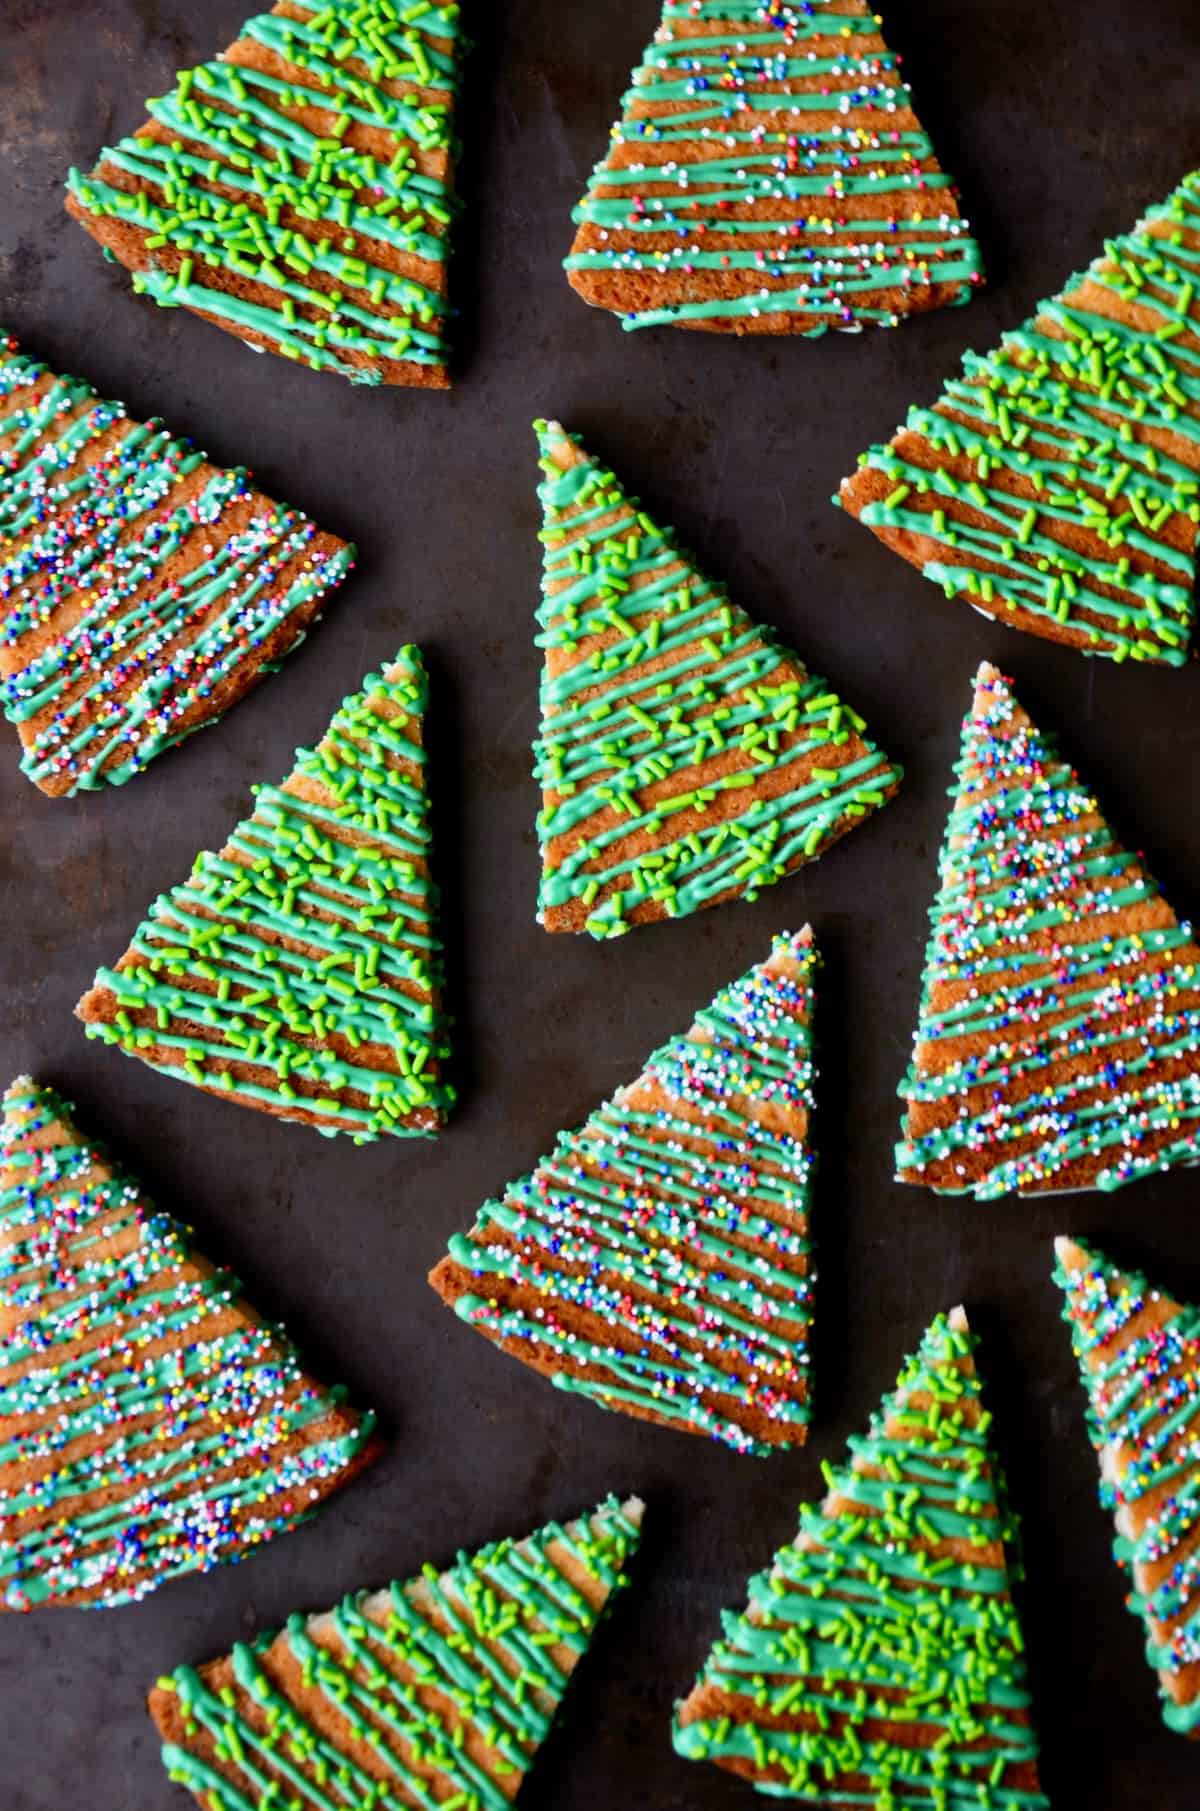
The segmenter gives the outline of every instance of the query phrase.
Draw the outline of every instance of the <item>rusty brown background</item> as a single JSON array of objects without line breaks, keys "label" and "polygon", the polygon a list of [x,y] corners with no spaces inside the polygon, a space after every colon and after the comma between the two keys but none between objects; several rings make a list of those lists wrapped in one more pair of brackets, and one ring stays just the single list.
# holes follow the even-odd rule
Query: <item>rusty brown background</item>
[{"label": "rusty brown background", "polygon": [[[839,477],[973,346],[983,348],[1200,160],[1198,0],[886,0],[886,24],[985,249],[992,287],[970,306],[879,336],[758,344],[661,331],[630,336],[572,296],[559,269],[576,202],[658,10],[657,0],[465,0],[478,45],[462,115],[468,212],[458,238],[459,373],[450,396],[358,390],[263,357],[191,317],[143,303],[61,210],[64,171],[140,121],[140,100],[235,36],[247,0],[0,0],[0,321],[46,359],[168,423],[361,545],[360,567],[306,647],[250,701],[121,792],[52,803],[18,774],[15,734],[0,725],[0,1021],[4,1078],[26,1068],[59,1085],[149,1183],[297,1334],[314,1360],[379,1410],[393,1442],[387,1459],[312,1524],[243,1564],[173,1585],[134,1609],[0,1619],[0,1811],[168,1811],[186,1801],[162,1774],[141,1694],[158,1673],[344,1593],[591,1503],[611,1488],[642,1491],[651,1507],[634,1586],[617,1606],[521,1799],[522,1811],[699,1811],[756,1803],[742,1784],[673,1756],[668,1716],[749,1574],[792,1532],[797,1501],[820,1492],[819,1460],[838,1457],[935,1311],[964,1298],[976,1323],[1027,1545],[1026,1617],[1048,1788],[1057,1811],[1196,1811],[1200,1752],[1162,1729],[1138,1625],[1124,1611],[1049,1260],[1055,1231],[1090,1233],[1185,1295],[1200,1296],[1199,1181],[1185,1171],[1109,1196],[974,1207],[893,1185],[890,1160],[951,761],[975,663],[993,656],[1079,764],[1182,911],[1200,910],[1200,684],[1195,673],[1122,669],[1004,633],[942,596],[827,503]],[[757,1462],[566,1399],[455,1323],[423,1282],[445,1239],[730,978],[808,917],[824,946],[816,1229],[821,1255],[815,1421],[808,1451]],[[909,775],[898,800],[819,864],[758,899],[603,945],[548,937],[534,925],[536,802],[528,765],[539,667],[531,637],[539,567],[532,416],[553,413],[581,432],[756,612],[841,685]],[[362,675],[411,637],[431,658],[437,835],[463,1106],[440,1142],[355,1149],[222,1105],[85,1040],[70,1011],[98,963],[115,958],[150,899],[223,838],[257,778],[277,779]]]}]

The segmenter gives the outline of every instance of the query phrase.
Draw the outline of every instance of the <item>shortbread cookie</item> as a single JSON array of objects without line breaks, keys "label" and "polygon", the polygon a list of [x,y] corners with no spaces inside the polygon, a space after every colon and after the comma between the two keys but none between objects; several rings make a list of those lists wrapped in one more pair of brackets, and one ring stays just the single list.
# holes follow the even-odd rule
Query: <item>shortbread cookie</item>
[{"label": "shortbread cookie", "polygon": [[579,229],[566,265],[571,284],[589,303],[618,312],[626,329],[662,324],[736,333],[806,333],[895,325],[904,316],[967,300],[983,278],[979,250],[959,212],[951,180],[941,168],[871,6],[859,0],[665,0],[661,24],[633,77],[609,146],[574,217]]},{"label": "shortbread cookie", "polygon": [[157,899],[116,969],[103,969],[76,1009],[88,1032],[169,1074],[249,1107],[365,1142],[381,1134],[424,1135],[439,1130],[454,1094],[440,1073],[449,1048],[440,1002],[441,948],[436,927],[437,898],[429,874],[430,828],[422,736],[428,684],[418,649],[410,645],[342,705],[317,749],[298,751],[297,764],[282,786],[257,786],[255,808],[218,854],[202,851],[188,880]]},{"label": "shortbread cookie", "polygon": [[429,1281],[467,1324],[565,1389],[642,1419],[719,1439],[741,1452],[763,1453],[804,1441],[809,1417],[808,1349],[812,1280],[809,1237],[810,1117],[813,1102],[811,1024],[816,954],[808,929],[776,939],[770,958],[717,995],[688,1032],[655,1051],[639,1079],[597,1110],[578,1132],[562,1134],[552,1155],[482,1210],[468,1236],[456,1236]]},{"label": "shortbread cookie", "polygon": [[137,133],[104,150],[91,174],[69,173],[67,209],[95,239],[134,273],[134,289],[165,307],[185,307],[248,343],[360,383],[446,387],[447,238],[455,212],[453,119],[463,47],[458,5],[429,0],[280,0],[270,11],[248,20],[236,42],[217,59],[181,73],[171,94],[148,102],[149,120]]},{"label": "shortbread cookie", "polygon": [[816,856],[893,795],[903,773],[866,737],[863,719],[714,585],[624,491],[615,476],[554,423],[539,422],[545,557],[539,643],[545,649],[540,735],[533,752],[544,803],[538,821],[543,867],[538,919],[550,931],[587,931],[597,938],[757,892]]},{"label": "shortbread cookie", "polygon": [[590,1514],[564,1527],[553,1522],[523,1540],[504,1540],[467,1555],[439,1575],[433,1566],[373,1594],[353,1593],[326,1615],[292,1615],[284,1631],[235,1647],[231,1656],[160,1679],[148,1703],[164,1742],[163,1760],[171,1779],[191,1790],[206,1811],[367,1811],[507,1811],[554,1720],[564,1693],[613,1594],[625,1581],[623,1566],[638,1542],[643,1504],[609,1498]]},{"label": "shortbread cookie", "polygon": [[943,848],[912,1063],[900,1091],[908,1106],[896,1163],[898,1179],[977,1198],[1094,1187],[1109,1190],[1149,1173],[1200,1157],[1200,950],[1138,858],[1121,847],[1083,782],[1015,700],[1008,681],[987,663],[979,669],[972,709],[964,721],[957,785]]},{"label": "shortbread cookie", "polygon": [[262,1321],[242,1299],[237,1277],[213,1267],[193,1249],[191,1230],[154,1206],[131,1175],[76,1131],[68,1104],[24,1077],[7,1089],[0,1129],[0,1607],[8,1611],[58,1606],[110,1606],[137,1601],[169,1579],[233,1560],[305,1520],[316,1506],[378,1455],[373,1416],[348,1408],[341,1389],[325,1389],[307,1376],[284,1330]]},{"label": "shortbread cookie", "polygon": [[776,1555],[771,1571],[751,1579],[747,1611],[724,1619],[724,1634],[677,1715],[673,1737],[678,1753],[735,1771],[767,1794],[845,1811],[866,1807],[928,1807],[930,1811],[1049,1811],[1040,1787],[1022,1635],[1009,1587],[1020,1568],[1014,1553],[1015,1525],[992,1450],[965,1315],[959,1308],[935,1320],[863,1438],[851,1439],[848,1463],[824,1469],[829,1492],[820,1508],[801,1507],[799,1535]]},{"label": "shortbread cookie", "polygon": [[221,470],[157,421],[138,423],[79,379],[59,376],[0,334],[0,698],[23,743],[22,769],[43,791],[56,797],[130,779],[157,754],[217,719],[298,643],[354,562],[354,549],[255,489],[244,468]]},{"label": "shortbread cookie", "polygon": [[1133,1583],[1126,1605],[1144,1621],[1147,1661],[1158,1672],[1164,1723],[1194,1739],[1200,1735],[1200,1485],[1200,1312],[1153,1288],[1139,1272],[1124,1272],[1080,1241],[1058,1239],[1055,1279],[1066,1296],[1064,1309],[1089,1402],[1088,1431],[1101,1463],[1101,1503],[1113,1512],[1117,1530],[1114,1555]]},{"label": "shortbread cookie", "polygon": [[999,621],[1089,653],[1182,666],[1192,631],[1197,526],[1200,518],[1200,171],[1126,234],[1105,243],[1104,253],[988,355],[969,353],[932,408],[913,408],[889,444],[870,448],[836,500],[942,588]]}]

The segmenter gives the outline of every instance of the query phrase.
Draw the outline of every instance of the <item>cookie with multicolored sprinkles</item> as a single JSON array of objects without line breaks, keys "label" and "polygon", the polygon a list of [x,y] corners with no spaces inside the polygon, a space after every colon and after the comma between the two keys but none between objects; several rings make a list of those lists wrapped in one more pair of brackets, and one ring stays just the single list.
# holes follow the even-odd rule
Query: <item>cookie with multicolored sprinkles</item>
[{"label": "cookie with multicolored sprinkles", "polygon": [[632,927],[756,893],[815,857],[892,796],[903,774],[866,736],[863,719],[709,580],[623,489],[616,477],[556,423],[539,422],[544,561],[538,643],[544,650],[540,732],[533,754],[544,803],[537,822],[543,865],[538,916],[545,929],[614,936]]},{"label": "cookie with multicolored sprinkles", "polygon": [[307,1376],[285,1331],[262,1320],[243,1300],[237,1277],[208,1263],[194,1248],[191,1230],[151,1203],[133,1176],[74,1128],[71,1107],[50,1090],[21,1077],[5,1092],[0,1130],[0,1608],[11,1611],[61,1606],[112,1606],[139,1600],[169,1579],[231,1561],[307,1519],[314,1508],[378,1455],[373,1416],[348,1407],[342,1389],[326,1389]]},{"label": "cookie with multicolored sprinkles", "polygon": [[448,235],[455,215],[453,122],[464,43],[457,4],[428,0],[283,0],[246,22],[237,40],[216,59],[180,73],[171,94],[148,102],[149,119],[135,134],[104,150],[92,173],[69,172],[67,210],[104,248],[134,273],[134,289],[164,307],[185,307],[249,344],[358,383],[446,388]]},{"label": "cookie with multicolored sprinkles", "polygon": [[994,1454],[966,1317],[960,1307],[934,1321],[862,1438],[853,1438],[847,1463],[823,1468],[829,1493],[819,1507],[802,1506],[797,1539],[777,1553],[771,1570],[750,1580],[748,1609],[723,1619],[724,1634],[676,1716],[673,1741],[679,1754],[739,1773],[766,1794],[848,1811],[865,1806],[972,1807],[974,1811],[1049,1811],[1040,1784],[1021,1629],[1010,1586],[1020,1572],[1013,1519]]},{"label": "cookie with multicolored sprinkles", "polygon": [[89,1033],[171,1075],[240,1104],[364,1143],[382,1134],[419,1135],[438,1132],[454,1095],[441,1073],[449,1047],[440,1001],[442,964],[429,862],[431,840],[423,739],[428,683],[419,650],[409,646],[343,703],[316,749],[298,751],[296,766],[282,785],[255,787],[255,807],[219,853],[201,852],[187,881],[158,898],[115,969],[102,968],[76,1010]]},{"label": "cookie with multicolored sprinkles", "polygon": [[596,1110],[580,1130],[561,1134],[553,1153],[497,1200],[486,1202],[468,1235],[456,1235],[429,1281],[466,1324],[568,1391],[638,1418],[720,1440],[740,1452],[762,1454],[804,1442],[809,1418],[809,1341],[813,1282],[809,1234],[810,1118],[813,1105],[812,1017],[817,954],[808,928],[776,939],[770,957],[719,993],[690,1029],[654,1052],[638,1079]]},{"label": "cookie with multicolored sprinkles", "polygon": [[0,333],[0,699],[23,744],[22,771],[52,797],[125,782],[163,751],[216,720],[299,643],[353,563],[354,548],[318,528],[307,516],[260,493],[244,468],[220,469],[156,420],[140,423],[77,377],[59,376]]},{"label": "cookie with multicolored sprinkles", "polygon": [[964,721],[954,797],[940,862],[913,1059],[900,1091],[906,1105],[904,1136],[897,1148],[897,1179],[978,1198],[1084,1188],[1110,1190],[1151,1172],[1200,1159],[1200,952],[1188,923],[1179,921],[1140,859],[1119,844],[1088,788],[1014,698],[1009,681],[986,663],[979,669],[972,708]]},{"label": "cookie with multicolored sprinkles", "polygon": [[1063,1317],[1068,1323],[1088,1400],[1087,1431],[1101,1463],[1101,1503],[1114,1514],[1117,1533],[1113,1554],[1133,1585],[1126,1604],[1144,1622],[1146,1659],[1158,1675],[1166,1727],[1196,1740],[1200,1734],[1200,1312],[1153,1287],[1141,1273],[1124,1271],[1080,1240],[1057,1239],[1055,1280],[1065,1294]]},{"label": "cookie with multicolored sprinkles", "polygon": [[914,407],[890,442],[870,448],[835,500],[944,590],[1000,622],[1096,655],[1182,666],[1192,634],[1196,544],[1200,513],[1200,178],[1197,171],[1127,233],[1106,242],[1102,255],[986,356],[969,353],[932,408]]},{"label": "cookie with multicolored sprinkles", "polygon": [[983,279],[981,256],[899,72],[900,59],[887,49],[878,14],[863,0],[665,0],[660,27],[631,79],[610,144],[573,216],[578,229],[566,266],[571,285],[588,303],[617,312],[625,329],[659,325],[738,333],[805,334],[895,325],[905,316],[967,301]]},{"label": "cookie with multicolored sprinkles", "polygon": [[170,1778],[190,1790],[206,1811],[336,1811],[507,1811],[553,1722],[572,1676],[615,1592],[625,1583],[624,1565],[638,1544],[643,1504],[611,1498],[567,1526],[552,1522],[522,1540],[504,1540],[458,1558],[440,1575],[432,1565],[373,1594],[354,1592],[326,1615],[292,1615],[283,1632],[236,1645],[231,1655],[196,1669],[186,1666],[159,1680],[149,1699]]}]

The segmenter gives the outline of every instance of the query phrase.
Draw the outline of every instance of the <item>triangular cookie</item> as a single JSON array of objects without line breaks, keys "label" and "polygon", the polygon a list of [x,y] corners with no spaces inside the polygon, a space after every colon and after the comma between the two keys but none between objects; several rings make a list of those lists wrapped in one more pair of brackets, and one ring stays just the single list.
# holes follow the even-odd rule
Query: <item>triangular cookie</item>
[{"label": "triangular cookie", "polygon": [[0,333],[0,698],[23,743],[22,771],[46,793],[58,796],[130,779],[156,755],[220,716],[299,642],[353,562],[354,549],[254,488],[244,468],[221,470],[156,420],[141,424],[78,378],[60,377]]},{"label": "triangular cookie", "polygon": [[814,857],[892,795],[902,774],[866,737],[863,719],[729,599],[625,493],[615,476],[554,423],[539,422],[545,562],[538,643],[546,651],[535,771],[544,793],[538,824],[543,863],[538,918],[549,931],[586,930],[599,937],[757,892]]},{"label": "triangular cookie", "polygon": [[344,701],[316,750],[298,750],[297,764],[282,786],[258,786],[255,807],[218,854],[202,851],[188,880],[157,899],[116,969],[103,969],[75,1010],[93,1035],[172,1075],[246,1106],[365,1141],[382,1134],[436,1133],[454,1096],[440,1073],[449,1048],[440,1004],[441,948],[436,929],[436,893],[429,876],[430,825],[422,733],[428,684],[418,649],[409,646],[386,671],[368,675],[360,692]]},{"label": "triangular cookie", "polygon": [[12,1611],[64,1605],[108,1606],[136,1601],[169,1579],[233,1560],[306,1519],[314,1507],[378,1455],[373,1416],[346,1407],[343,1390],[322,1388],[306,1375],[284,1329],[263,1322],[242,1299],[237,1278],[213,1267],[192,1248],[191,1230],[152,1205],[132,1176],[76,1131],[68,1104],[24,1077],[6,1090],[0,1134],[0,1607]]},{"label": "triangular cookie", "polygon": [[762,1453],[804,1441],[809,1417],[808,1352],[812,1275],[808,1232],[813,990],[817,956],[808,930],[777,938],[770,957],[717,995],[688,1032],[655,1051],[638,1080],[600,1107],[578,1131],[560,1135],[555,1151],[500,1199],[486,1203],[468,1236],[456,1236],[429,1281],[466,1323],[564,1388],[633,1416],[721,1440],[740,1451]]},{"label": "triangular cookie", "polygon": [[747,1611],[724,1617],[724,1634],[677,1716],[673,1740],[679,1753],[733,1770],[769,1794],[847,1811],[866,1806],[968,1807],[983,1811],[1049,1811],[1039,1786],[1021,1630],[1010,1595],[1015,1527],[991,1447],[965,1315],[958,1309],[934,1322],[862,1438],[851,1439],[848,1464],[824,1468],[829,1493],[820,1508],[802,1506],[797,1540],[777,1553],[770,1573],[752,1578]]},{"label": "triangular cookie", "polygon": [[134,289],[165,307],[186,307],[249,344],[358,382],[446,387],[446,264],[449,228],[455,213],[453,118],[463,46],[458,5],[432,0],[281,0],[270,11],[248,19],[236,41],[216,59],[181,73],[170,95],[148,102],[149,120],[135,134],[104,150],[92,173],[69,172],[67,209],[103,247],[134,272]]},{"label": "triangular cookie", "polygon": [[897,1158],[898,1179],[978,1198],[1082,1188],[1113,1189],[1150,1172],[1200,1158],[1199,949],[1138,858],[1119,844],[1088,790],[1014,698],[1008,681],[986,662],[979,670],[972,709],[964,721],[957,784],[941,858],[912,1064],[900,1090],[908,1108]]},{"label": "triangular cookie", "polygon": [[1056,1241],[1056,1280],[1066,1296],[1064,1311],[1089,1402],[1088,1431],[1101,1466],[1101,1502],[1114,1513],[1117,1532],[1114,1555],[1133,1580],[1127,1606],[1143,1619],[1146,1659],[1159,1675],[1163,1719],[1168,1728],[1194,1738],[1200,1735],[1200,1651],[1197,1647],[1197,1619],[1200,1615],[1200,1366],[1200,1312],[1161,1293],[1136,1272],[1124,1272],[1081,1242],[1064,1238]]},{"label": "triangular cookie", "polygon": [[937,584],[1003,623],[1095,654],[1182,666],[1192,631],[1197,526],[1200,520],[1200,174],[1196,172],[1128,233],[1106,242],[1103,254],[986,356],[969,353],[932,408],[914,408],[888,445],[872,447],[835,499]]},{"label": "triangular cookie", "polygon": [[879,15],[863,0],[665,0],[661,24],[631,80],[610,145],[573,217],[579,228],[566,266],[571,284],[588,302],[618,312],[626,329],[660,324],[739,333],[804,333],[894,324],[907,315],[966,300],[983,278],[980,255],[904,83],[882,36]]},{"label": "triangular cookie", "polygon": [[285,1630],[236,1647],[230,1656],[196,1669],[184,1666],[160,1681],[150,1697],[150,1712],[164,1740],[163,1761],[171,1778],[192,1791],[206,1811],[282,1811],[283,1806],[430,1811],[506,1811],[551,1726],[565,1691],[613,1592],[625,1582],[623,1566],[638,1542],[643,1504],[611,1498],[567,1527],[552,1522],[523,1540],[505,1540],[458,1558],[446,1573],[427,1565],[420,1575],[371,1594],[355,1592],[327,1615],[292,1615]]}]

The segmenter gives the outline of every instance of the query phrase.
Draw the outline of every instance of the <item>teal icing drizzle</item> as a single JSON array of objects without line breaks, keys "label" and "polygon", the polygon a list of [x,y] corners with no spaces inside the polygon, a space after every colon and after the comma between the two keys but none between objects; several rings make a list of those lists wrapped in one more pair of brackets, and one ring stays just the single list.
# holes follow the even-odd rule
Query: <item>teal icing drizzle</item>
[{"label": "teal icing drizzle", "polygon": [[458,1560],[440,1577],[433,1567],[374,1596],[353,1593],[325,1618],[290,1617],[285,1631],[233,1649],[228,1687],[185,1665],[158,1686],[177,1697],[187,1740],[165,1743],[162,1756],[170,1778],[192,1790],[208,1811],[434,1811],[507,1811],[514,1791],[547,1733],[570,1677],[614,1591],[625,1583],[623,1566],[638,1543],[641,1505],[608,1498],[592,1514],[567,1526],[552,1522],[524,1540],[499,1542]]},{"label": "teal icing drizzle", "polygon": [[1023,1638],[1008,1584],[1020,1568],[1015,1556],[1016,1527],[988,1438],[990,1417],[981,1404],[971,1336],[957,1317],[936,1319],[872,1422],[867,1437],[851,1440],[849,1464],[823,1467],[829,1494],[822,1508],[801,1507],[798,1540],[778,1553],[771,1571],[750,1580],[748,1610],[723,1618],[724,1632],[674,1723],[674,1746],[683,1757],[745,1768],[760,1792],[833,1806],[893,1811],[913,1804],[948,1811],[1049,1811],[1037,1782],[1037,1741],[1031,1726]]},{"label": "teal icing drizzle", "polygon": [[1003,622],[1079,646],[1085,653],[1181,666],[1187,661],[1193,618],[1194,557],[1200,501],[1200,172],[1191,174],[1129,233],[1105,242],[1104,253],[990,354],[964,356],[962,377],[950,380],[933,409],[914,408],[890,445],[872,447],[859,463],[894,486],[884,499],[855,505],[855,479],[845,480],[841,496],[880,537],[921,536],[936,552],[917,557],[927,577]]},{"label": "teal icing drizzle", "polygon": [[302,639],[312,600],[341,582],[353,564],[355,550],[321,537],[309,518],[255,493],[245,470],[215,471],[187,441],[173,438],[161,424],[129,422],[122,404],[102,401],[86,382],[56,375],[0,335],[0,699],[26,744],[21,769],[34,782],[59,795],[128,781],[155,756],[213,720],[225,706],[219,688],[243,690]]},{"label": "teal icing drizzle", "polygon": [[982,279],[982,261],[926,134],[912,114],[912,97],[865,1],[665,0],[661,24],[622,100],[622,117],[573,217],[580,230],[564,266],[584,299],[621,310],[623,328],[722,322],[743,333],[784,314],[792,330],[809,334],[897,323],[904,314],[943,303],[965,303]]},{"label": "teal icing drizzle", "polygon": [[552,929],[556,912],[582,903],[587,931],[598,938],[619,935],[635,922],[693,912],[734,893],[750,899],[822,850],[890,797],[903,773],[868,739],[863,719],[706,579],[602,466],[556,425],[539,421],[545,561],[537,643],[546,653],[535,767],[545,803],[537,821],[544,863],[538,917]]},{"label": "teal icing drizzle", "polygon": [[298,750],[296,769],[282,787],[257,786],[255,808],[219,854],[201,852],[189,880],[157,899],[117,968],[98,972],[99,1000],[86,1031],[181,1079],[288,1117],[303,1116],[324,1134],[346,1132],[362,1143],[383,1134],[422,1135],[438,1131],[454,1094],[439,1072],[449,1048],[440,1004],[441,948],[435,925],[437,898],[428,871],[431,838],[421,730],[429,690],[419,651],[409,645],[388,671],[368,675],[360,692],[345,701],[316,750]]},{"label": "teal icing drizzle", "polygon": [[685,1431],[708,1434],[741,1452],[763,1455],[803,1440],[809,1418],[808,1350],[812,1284],[808,1215],[812,1160],[806,1135],[813,1102],[811,1020],[817,955],[805,931],[775,939],[772,957],[717,994],[688,1035],[675,1037],[653,1054],[639,1080],[599,1108],[578,1132],[561,1134],[552,1156],[482,1209],[469,1235],[451,1239],[449,1264],[433,1274],[435,1287],[464,1289],[452,1300],[461,1319],[527,1361],[552,1367],[555,1384],[607,1407],[649,1414]]},{"label": "teal icing drizzle", "polygon": [[1109,1459],[1101,1483],[1100,1500],[1119,1520],[1113,1555],[1134,1581],[1126,1606],[1143,1620],[1147,1663],[1159,1673],[1163,1721],[1170,1730],[1187,1735],[1200,1728],[1200,1696],[1182,1674],[1200,1660],[1200,1559],[1195,1544],[1200,1520],[1200,1466],[1195,1445],[1200,1406],[1200,1312],[1153,1289],[1141,1273],[1121,1271],[1101,1253],[1070,1240],[1070,1263],[1058,1262],[1053,1276],[1065,1295],[1063,1317],[1071,1327],[1073,1347],[1089,1402],[1088,1431],[1095,1450]]},{"label": "teal icing drizzle", "polygon": [[75,1133],[68,1105],[52,1092],[21,1079],[6,1093],[0,1149],[0,1583],[6,1608],[26,1610],[67,1600],[105,1607],[139,1600],[170,1578],[241,1558],[246,1551],[303,1521],[364,1450],[375,1418],[346,1410],[343,1390],[322,1390],[305,1375],[285,1332],[247,1317],[235,1276],[194,1262],[189,1230],[149,1204],[133,1179]]},{"label": "teal icing drizzle", "polygon": [[898,1177],[946,1192],[971,1192],[979,1200],[1049,1187],[1068,1170],[1068,1185],[1112,1190],[1136,1178],[1200,1156],[1200,1002],[1192,928],[1176,919],[1153,878],[1117,843],[1090,793],[1014,699],[1007,680],[985,667],[975,706],[964,722],[955,798],[939,863],[940,888],[932,910],[914,1059],[899,1092],[909,1105],[905,1135],[896,1152]]},{"label": "teal icing drizzle", "polygon": [[[279,10],[251,18],[227,56],[183,72],[170,95],[147,103],[156,134],[132,136],[105,150],[90,176],[71,170],[67,187],[84,218],[138,230],[134,287],[163,306],[199,309],[232,332],[252,331],[283,355],[360,383],[397,382],[412,381],[411,367],[441,371],[446,357],[445,264],[448,232],[458,207],[449,176],[462,39],[457,4],[405,4],[402,0],[314,0],[297,17]],[[267,70],[247,61],[267,55]]]}]

